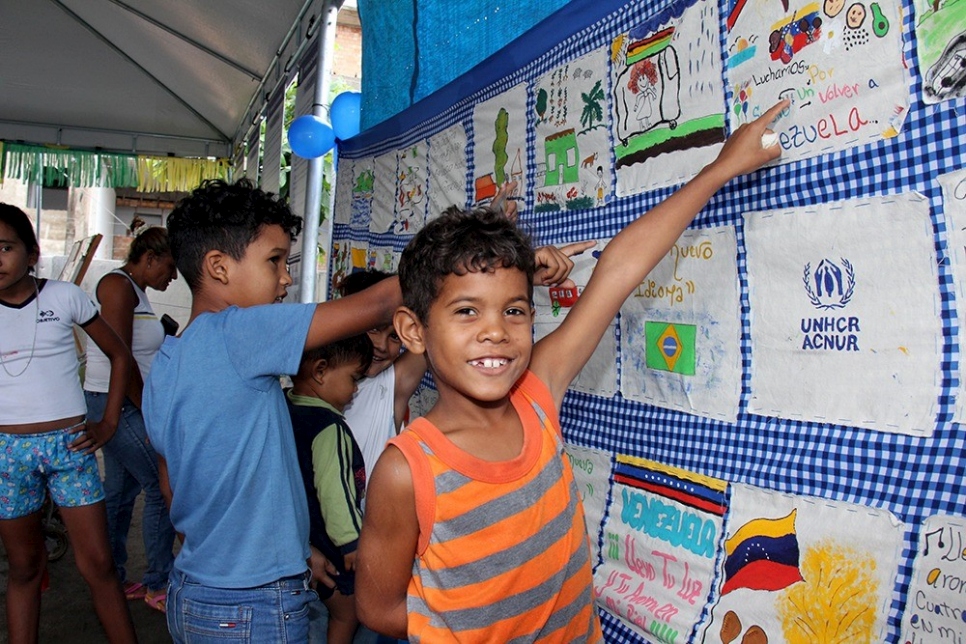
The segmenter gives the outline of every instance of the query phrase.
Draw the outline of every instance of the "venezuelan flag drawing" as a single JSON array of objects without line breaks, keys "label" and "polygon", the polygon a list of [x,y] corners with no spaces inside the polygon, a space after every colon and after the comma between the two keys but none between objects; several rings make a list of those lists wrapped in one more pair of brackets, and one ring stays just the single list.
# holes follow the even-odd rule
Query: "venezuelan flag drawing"
[{"label": "venezuelan flag drawing", "polygon": [[648,368],[686,375],[695,375],[695,351],[696,325],[645,321],[645,363]]},{"label": "venezuelan flag drawing", "polygon": [[646,459],[618,454],[616,458],[614,477],[615,482],[639,489],[671,501],[675,501],[691,509],[721,518],[726,512],[728,505],[727,485],[724,481]]},{"label": "venezuelan flag drawing", "polygon": [[777,519],[754,519],[743,525],[733,536],[726,540],[725,580],[721,592],[722,596],[739,588],[774,591],[780,590],[803,579],[799,567],[799,548],[795,526],[796,510],[792,510],[787,516]]}]

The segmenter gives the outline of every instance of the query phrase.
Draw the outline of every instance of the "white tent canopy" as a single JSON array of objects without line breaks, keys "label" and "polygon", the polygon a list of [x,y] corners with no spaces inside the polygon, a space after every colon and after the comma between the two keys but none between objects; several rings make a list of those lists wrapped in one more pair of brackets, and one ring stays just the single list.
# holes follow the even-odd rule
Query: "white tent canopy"
[{"label": "white tent canopy", "polygon": [[269,93],[289,76],[297,56],[317,30],[323,5],[342,5],[321,0],[0,0],[0,139],[147,154],[231,157],[234,144],[246,139]]}]

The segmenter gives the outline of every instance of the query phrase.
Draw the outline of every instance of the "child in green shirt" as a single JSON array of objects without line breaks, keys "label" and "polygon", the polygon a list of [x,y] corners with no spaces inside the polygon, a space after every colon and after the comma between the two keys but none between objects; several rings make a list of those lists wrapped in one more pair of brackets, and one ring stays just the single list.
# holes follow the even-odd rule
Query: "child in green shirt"
[{"label": "child in green shirt", "polygon": [[327,641],[332,644],[351,641],[358,625],[354,602],[354,565],[362,517],[362,501],[367,481],[362,453],[345,420],[343,412],[372,362],[374,346],[364,333],[303,353],[298,373],[293,378],[293,388],[287,392],[287,403],[291,417],[299,464],[308,502],[311,545],[321,551],[337,570],[335,589],[319,588],[321,598],[329,612]]}]

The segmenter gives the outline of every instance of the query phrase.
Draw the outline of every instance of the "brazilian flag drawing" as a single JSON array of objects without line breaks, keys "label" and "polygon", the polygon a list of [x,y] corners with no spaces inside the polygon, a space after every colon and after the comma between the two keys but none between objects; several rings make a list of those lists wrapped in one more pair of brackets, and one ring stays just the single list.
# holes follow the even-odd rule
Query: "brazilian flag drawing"
[{"label": "brazilian flag drawing", "polygon": [[721,592],[722,596],[739,588],[758,590],[776,591],[803,580],[799,567],[800,554],[795,525],[797,509],[793,509],[787,516],[776,519],[758,518],[746,523],[731,537],[725,541],[726,559],[724,563],[725,577]]},{"label": "brazilian flag drawing", "polygon": [[695,375],[695,353],[696,325],[645,321],[645,361],[648,368],[686,375]]}]

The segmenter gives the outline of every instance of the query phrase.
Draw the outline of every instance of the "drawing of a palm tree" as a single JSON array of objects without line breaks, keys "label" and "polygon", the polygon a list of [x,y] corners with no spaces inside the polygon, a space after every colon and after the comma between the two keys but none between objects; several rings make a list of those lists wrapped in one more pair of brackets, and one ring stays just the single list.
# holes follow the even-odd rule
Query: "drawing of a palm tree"
[{"label": "drawing of a palm tree", "polygon": [[603,121],[603,113],[602,102],[605,98],[604,92],[601,86],[602,81],[598,80],[589,93],[580,93],[584,104],[580,119],[580,122],[586,131],[594,128],[596,123]]}]

